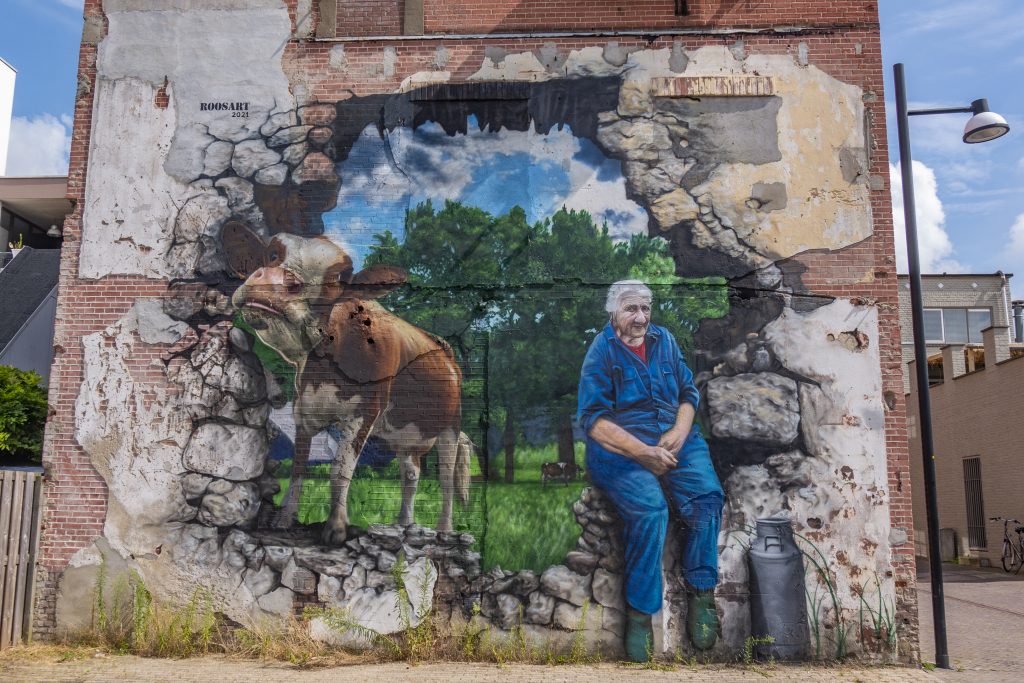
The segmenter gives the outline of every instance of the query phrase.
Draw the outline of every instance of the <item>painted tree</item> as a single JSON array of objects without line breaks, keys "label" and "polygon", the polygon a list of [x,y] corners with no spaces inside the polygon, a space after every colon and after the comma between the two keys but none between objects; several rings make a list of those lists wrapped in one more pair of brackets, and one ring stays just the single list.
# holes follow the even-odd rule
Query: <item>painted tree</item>
[{"label": "painted tree", "polygon": [[[685,350],[700,319],[724,315],[728,308],[724,280],[685,281],[678,277],[666,241],[639,234],[620,244],[613,241],[606,226],[598,226],[587,212],[562,209],[546,220],[530,225],[519,206],[500,216],[449,201],[439,212],[428,202],[408,211],[402,242],[389,233],[380,235],[366,262],[400,265],[410,273],[410,285],[389,297],[388,306],[405,318],[448,339],[459,351],[464,368],[477,363],[486,367],[486,397],[470,382],[464,391],[464,403],[485,402],[498,407],[489,417],[501,418],[505,456],[505,480],[512,481],[517,424],[522,418],[544,414],[553,423],[561,462],[574,462],[573,418],[580,368],[588,346],[607,321],[604,301],[609,283],[626,278],[642,279],[655,290],[656,321],[671,330]],[[474,342],[485,332],[490,344]]]}]

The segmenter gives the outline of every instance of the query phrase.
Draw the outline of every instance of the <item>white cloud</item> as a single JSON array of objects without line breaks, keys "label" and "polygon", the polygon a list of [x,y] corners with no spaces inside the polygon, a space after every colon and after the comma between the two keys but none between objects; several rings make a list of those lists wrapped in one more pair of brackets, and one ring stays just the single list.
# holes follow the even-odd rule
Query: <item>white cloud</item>
[{"label": "white cloud", "polygon": [[47,113],[32,118],[16,116],[12,118],[6,172],[8,176],[63,175],[68,172],[72,118],[63,114],[59,118]]},{"label": "white cloud", "polygon": [[[916,209],[920,265],[923,273],[966,272],[967,268],[952,257],[955,251],[945,227],[945,213],[937,192],[937,185],[934,171],[922,162],[913,161],[914,194]],[[908,266],[901,172],[899,166],[890,164],[890,172],[898,272],[904,273],[908,271]]]},{"label": "white cloud", "polygon": [[1013,46],[1024,33],[1024,11],[1017,0],[988,0],[984,12],[979,11],[977,3],[965,3],[960,0],[947,0],[943,2],[932,1],[925,4],[927,9],[905,11],[897,22],[895,33],[903,38],[932,32],[953,34],[966,45],[984,42],[991,46]]},{"label": "white cloud", "polygon": [[[472,202],[466,195],[481,169],[490,169],[492,174],[501,173],[502,159],[526,155],[534,167],[555,164],[565,172],[568,182],[565,194],[560,196],[550,187],[536,187],[527,194],[535,204],[523,207],[533,220],[546,217],[562,207],[586,210],[600,223],[607,220],[613,239],[626,239],[634,233],[646,233],[648,218],[643,208],[628,198],[623,177],[606,178],[596,167],[577,159],[582,143],[567,129],[553,129],[546,135],[540,135],[534,130],[514,131],[503,128],[497,132],[481,131],[471,124],[466,134],[447,135],[438,124],[429,123],[415,130],[400,128],[385,134],[383,141],[374,124],[365,128],[341,167],[342,183],[338,199],[340,210],[360,199],[374,207],[388,207],[408,202],[411,198],[450,199]],[[543,184],[543,174],[529,180]]]},{"label": "white cloud", "polygon": [[1009,235],[1010,239],[1008,249],[1011,255],[1018,257],[1024,257],[1024,212],[1017,216],[1015,221],[1009,231]]},{"label": "white cloud", "polygon": [[589,171],[591,176],[578,185],[574,182],[574,189],[564,201],[565,208],[587,211],[597,223],[608,222],[609,232],[613,240],[627,240],[632,234],[647,234],[648,215],[642,207],[626,198],[625,179],[621,176],[613,180],[598,180],[596,172],[587,165],[576,162],[573,166],[578,166]]},{"label": "white cloud", "polygon": [[546,161],[564,165],[579,149],[579,143],[569,130],[553,130],[546,136],[538,135],[533,128],[527,131],[515,131],[504,128],[492,133],[488,128],[481,132],[471,121],[467,134],[447,135],[439,125],[431,123],[420,127],[415,131],[407,128],[398,128],[389,135],[395,159],[400,167],[414,166],[417,192],[426,196],[458,198],[473,179],[480,166],[497,156],[528,155],[535,158],[538,163]]}]

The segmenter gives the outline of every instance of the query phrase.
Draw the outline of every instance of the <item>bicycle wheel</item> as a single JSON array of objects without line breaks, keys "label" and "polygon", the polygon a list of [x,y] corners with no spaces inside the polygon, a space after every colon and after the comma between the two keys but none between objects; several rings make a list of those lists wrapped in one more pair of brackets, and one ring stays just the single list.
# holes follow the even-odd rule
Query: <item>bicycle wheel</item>
[{"label": "bicycle wheel", "polygon": [[1002,542],[1002,557],[1000,558],[1002,561],[1002,570],[1007,571],[1014,571],[1014,558],[1015,560],[1018,554],[1014,552],[1014,548],[1010,543],[1010,539],[1004,539]]},{"label": "bicycle wheel", "polygon": [[1003,550],[1001,559],[1003,568],[1005,572],[1015,572],[1020,569],[1021,563],[1021,559],[1016,549],[1008,539],[1004,539]]}]

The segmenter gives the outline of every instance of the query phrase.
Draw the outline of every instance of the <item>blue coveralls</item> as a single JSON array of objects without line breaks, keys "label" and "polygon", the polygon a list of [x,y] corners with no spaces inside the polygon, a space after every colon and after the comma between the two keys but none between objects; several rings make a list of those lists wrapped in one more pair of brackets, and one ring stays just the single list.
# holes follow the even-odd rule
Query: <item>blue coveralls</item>
[{"label": "blue coveralls", "polygon": [[611,500],[624,521],[625,567],[625,600],[634,610],[652,615],[662,607],[661,560],[668,520],[668,498],[687,528],[682,538],[682,569],[687,582],[698,591],[712,589],[718,582],[717,543],[724,495],[699,427],[694,424],[679,453],[677,467],[658,477],[632,459],[606,450],[588,435],[598,418],[608,419],[648,445],[656,445],[661,435],[673,426],[682,401],[698,406],[699,393],[675,339],[665,328],[650,324],[646,338],[646,364],[618,338],[609,322],[592,343],[583,364],[578,395],[579,416],[586,438],[586,463],[591,479]]}]

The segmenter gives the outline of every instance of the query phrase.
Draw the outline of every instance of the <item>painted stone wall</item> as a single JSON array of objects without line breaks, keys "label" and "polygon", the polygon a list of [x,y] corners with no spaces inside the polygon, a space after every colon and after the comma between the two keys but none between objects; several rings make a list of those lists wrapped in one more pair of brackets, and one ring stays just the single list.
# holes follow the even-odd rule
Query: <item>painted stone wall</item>
[{"label": "painted stone wall", "polygon": [[[837,35],[715,37],[633,44],[578,38],[544,44],[431,42],[391,45],[306,42],[317,28],[282,2],[155,3],[112,0],[88,4],[76,137],[79,207],[68,225],[47,455],[52,483],[40,591],[40,622],[57,629],[87,625],[99,565],[137,573],[159,600],[183,604],[201,586],[225,616],[241,623],[321,605],[342,609],[364,627],[390,634],[431,611],[456,625],[472,618],[502,633],[521,626],[529,636],[565,648],[581,628],[591,649],[618,658],[626,619],[624,531],[620,508],[591,475],[586,433],[576,413],[584,354],[608,321],[604,295],[617,279],[643,279],[653,291],[651,319],[678,342],[700,397],[696,416],[724,494],[716,601],[722,629],[711,656],[731,659],[751,633],[747,548],[756,519],[784,515],[807,553],[806,605],[822,655],[834,654],[839,631],[850,651],[888,652],[858,620],[864,597],[899,614],[901,655],[914,659],[916,634],[900,447],[895,292],[884,175],[872,175],[886,155],[879,135],[877,28],[839,37],[852,55],[835,58]],[[691,535],[672,512],[666,537],[662,607],[654,615],[655,652],[691,653],[680,559]],[[65,505],[75,487],[88,503],[79,526]],[[356,640],[315,623],[322,637]],[[626,369],[614,391],[636,380]]]}]

